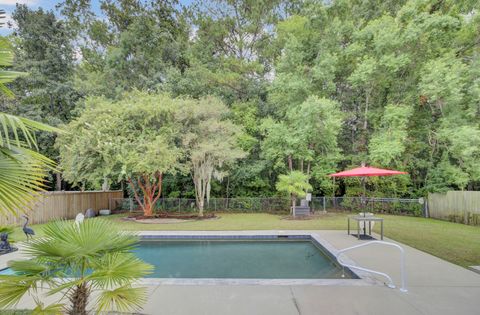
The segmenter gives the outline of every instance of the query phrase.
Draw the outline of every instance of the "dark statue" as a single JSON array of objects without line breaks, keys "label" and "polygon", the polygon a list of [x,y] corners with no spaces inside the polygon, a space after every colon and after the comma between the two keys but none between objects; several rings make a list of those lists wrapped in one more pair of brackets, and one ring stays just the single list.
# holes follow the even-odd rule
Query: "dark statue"
[{"label": "dark statue", "polygon": [[4,254],[15,251],[17,249],[13,247],[10,244],[8,240],[8,233],[1,233],[0,236],[0,254]]}]

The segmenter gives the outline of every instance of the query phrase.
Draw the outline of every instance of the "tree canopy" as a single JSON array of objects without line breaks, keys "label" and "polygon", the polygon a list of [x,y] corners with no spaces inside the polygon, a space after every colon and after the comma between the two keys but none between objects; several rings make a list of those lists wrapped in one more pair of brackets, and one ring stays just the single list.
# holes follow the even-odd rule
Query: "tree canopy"
[{"label": "tree canopy", "polygon": [[[12,16],[16,23],[10,39],[18,56],[13,63],[13,70],[32,69],[30,77],[18,80],[8,85],[18,96],[16,100],[2,99],[2,110],[51,123],[55,125],[84,119],[92,109],[92,102],[116,104],[125,104],[125,93],[157,95],[168,95],[176,105],[203,106],[204,113],[192,120],[192,129],[201,134],[203,124],[211,119],[209,105],[223,103],[214,121],[229,125],[221,131],[234,138],[239,154],[228,163],[228,173],[221,167],[211,172],[224,175],[224,180],[211,182],[205,196],[268,196],[278,194],[275,185],[280,175],[299,170],[306,175],[315,195],[357,195],[361,193],[359,181],[333,184],[326,174],[364,163],[374,166],[407,171],[410,175],[372,180],[375,195],[417,197],[427,193],[455,189],[480,189],[480,59],[480,7],[477,0],[439,1],[433,0],[367,1],[229,1],[225,0],[197,1],[184,6],[181,1],[100,0],[100,10],[94,10],[89,0],[64,0],[55,12],[18,5]],[[71,141],[72,157],[79,149],[76,159],[87,171],[68,174],[76,163],[65,169],[65,185],[86,183],[86,187],[100,187],[106,178],[118,187],[114,180],[121,171],[119,165],[103,158],[111,155],[107,151],[87,159],[89,137],[96,139],[91,130],[84,132],[85,149]],[[196,190],[190,179],[190,171],[166,172],[165,196],[194,196]],[[40,134],[39,149],[53,160],[58,159],[58,152],[52,149],[53,136]],[[207,148],[213,152],[222,144],[214,132],[196,142],[196,149]],[[113,150],[125,159],[132,152],[126,144]],[[186,146],[178,153],[180,162],[189,161],[184,152],[194,153],[193,147]],[[147,150],[140,136],[135,147]],[[108,134],[108,126],[100,125],[98,130]],[[148,161],[139,160],[138,167],[147,167]],[[119,120],[114,122],[119,129],[126,128]],[[168,143],[158,143],[158,148],[168,147]],[[91,165],[105,165],[94,171]],[[134,111],[146,114],[139,106]],[[133,121],[141,121],[131,112]],[[191,131],[179,128],[184,135]]]}]

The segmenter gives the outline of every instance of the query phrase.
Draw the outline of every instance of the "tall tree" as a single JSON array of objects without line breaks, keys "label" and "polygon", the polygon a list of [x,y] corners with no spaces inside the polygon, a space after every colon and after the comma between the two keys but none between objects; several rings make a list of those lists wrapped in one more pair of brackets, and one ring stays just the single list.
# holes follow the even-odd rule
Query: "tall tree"
[{"label": "tall tree", "polygon": [[[184,55],[185,45],[188,38],[188,30],[179,8],[178,0],[165,1],[109,0],[100,1],[101,14],[97,16],[92,10],[90,1],[78,0],[69,0],[60,4],[61,12],[67,17],[67,21],[81,39],[78,43],[82,58],[76,77],[76,82],[79,89],[89,94],[106,96],[110,98],[119,98],[123,92],[135,89],[152,91],[165,89],[172,68],[181,71],[185,68],[186,63]],[[83,14],[79,15],[79,9]]]},{"label": "tall tree", "polygon": [[[473,171],[478,125],[477,80],[473,79],[478,70],[479,18],[470,1],[460,1],[455,3],[407,1],[370,1],[333,1],[327,5],[307,1],[298,14],[278,24],[278,43],[284,49],[276,64],[276,76],[270,89],[269,100],[277,119],[282,123],[289,106],[299,104],[312,94],[338,101],[346,115],[338,141],[345,157],[340,166],[357,165],[361,162],[400,167],[408,170],[412,177],[407,182],[380,186],[380,193],[422,194],[431,191],[479,186],[477,172]],[[466,142],[459,135],[467,132],[472,135]]]},{"label": "tall tree", "polygon": [[246,154],[239,148],[238,140],[241,130],[229,120],[224,118],[228,115],[228,109],[218,98],[210,97],[205,97],[195,101],[184,101],[177,112],[177,119],[180,124],[184,126],[182,142],[182,146],[185,154],[187,167],[190,171],[194,182],[195,188],[197,206],[199,210],[199,216],[203,216],[205,198],[207,202],[209,202],[212,179],[222,179],[225,175],[228,166],[236,160],[243,157]]},{"label": "tall tree", "polygon": [[[28,210],[37,198],[39,192],[45,190],[45,177],[49,170],[53,169],[54,162],[36,151],[37,147],[35,135],[36,131],[46,131],[50,132],[59,130],[26,118],[14,116],[6,113],[0,112],[0,126],[2,131],[0,131],[0,213],[4,214]],[[13,53],[9,41],[3,37],[0,37],[0,90],[3,95],[7,96],[7,100],[12,100],[13,93],[4,85],[26,74],[7,70],[12,65],[13,57]]]},{"label": "tall tree", "polygon": [[[77,102],[81,96],[73,86],[73,77],[75,69],[75,52],[72,42],[73,36],[64,22],[56,17],[53,11],[46,11],[42,9],[32,10],[26,5],[18,4],[12,15],[15,25],[13,36],[15,51],[15,57],[13,65],[13,70],[28,72],[29,76],[23,76],[10,85],[17,97],[14,103],[8,103],[4,105],[9,112],[20,115],[55,126],[67,122],[73,117]],[[53,146],[55,139],[55,134],[47,133],[39,133],[38,144],[40,151],[51,159],[56,160],[58,155]],[[61,190],[62,186],[61,173],[57,173],[54,181],[57,190]]]},{"label": "tall tree", "polygon": [[174,142],[177,137],[177,129],[174,118],[176,103],[170,97],[163,95],[151,95],[139,92],[134,92],[125,95],[120,101],[111,101],[104,98],[91,98],[87,100],[86,109],[81,116],[69,123],[65,128],[71,131],[58,138],[57,143],[60,153],[60,165],[64,170],[65,179],[72,183],[83,187],[87,185],[91,187],[108,187],[108,183],[117,183],[123,180],[127,181],[136,200],[146,216],[152,216],[156,204],[162,193],[162,181],[164,173],[175,172],[180,152]]},{"label": "tall tree", "polygon": [[304,102],[289,109],[284,119],[276,122],[272,118],[264,121],[265,138],[262,144],[263,154],[266,159],[272,162],[274,167],[282,172],[291,172],[295,170],[302,172],[309,178],[313,174],[320,182],[321,189],[331,189],[329,181],[321,181],[328,173],[332,172],[340,158],[340,152],[338,144],[338,136],[341,130],[343,118],[337,102],[322,98],[311,96]]}]

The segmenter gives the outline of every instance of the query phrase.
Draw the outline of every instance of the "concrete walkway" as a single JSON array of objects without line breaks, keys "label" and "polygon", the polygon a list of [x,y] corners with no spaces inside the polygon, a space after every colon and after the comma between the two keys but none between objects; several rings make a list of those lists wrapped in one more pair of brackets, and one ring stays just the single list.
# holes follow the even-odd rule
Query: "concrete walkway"
[{"label": "concrete walkway", "polygon": [[[276,315],[287,314],[363,314],[367,315],[386,314],[413,315],[417,314],[454,315],[480,314],[480,274],[450,263],[405,245],[399,243],[406,251],[406,267],[408,278],[407,286],[409,291],[405,293],[382,285],[360,286],[270,285],[148,285],[149,299],[142,313],[149,314],[206,314],[210,315],[221,314],[272,314]],[[388,273],[396,283],[400,284],[399,251],[393,248],[377,245],[359,249],[348,254],[358,265]],[[289,234],[316,233],[337,249],[340,249],[365,242],[347,235],[345,231],[242,231],[220,232],[212,231],[204,232],[180,231],[164,232],[154,231],[147,234],[275,234]],[[33,306],[32,301],[26,298],[18,308],[29,308]],[[0,269],[4,266],[7,256],[12,259],[19,254],[0,256]]]},{"label": "concrete walkway", "polygon": [[[447,315],[480,314],[480,275],[405,245],[397,243],[405,249],[409,292],[403,293],[396,289],[390,289],[385,286],[295,286],[266,286],[262,285],[250,286],[239,285],[229,286],[208,285],[183,286],[177,285],[149,286],[150,298],[143,311],[148,314],[286,314],[363,314],[367,315],[386,314],[412,315],[417,314]],[[393,248],[377,245],[356,250],[347,254],[361,266],[388,273],[398,285],[400,280],[399,251]],[[356,245],[362,242],[342,231],[303,231],[317,234],[338,249]],[[227,234],[271,234],[273,231],[232,231]],[[176,232],[154,232],[164,234],[213,234],[217,232]],[[281,234],[301,234],[301,231],[280,231]]]}]

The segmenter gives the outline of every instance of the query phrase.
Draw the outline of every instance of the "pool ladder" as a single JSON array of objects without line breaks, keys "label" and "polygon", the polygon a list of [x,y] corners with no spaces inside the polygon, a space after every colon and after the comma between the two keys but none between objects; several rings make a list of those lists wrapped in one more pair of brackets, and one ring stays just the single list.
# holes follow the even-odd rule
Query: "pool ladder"
[{"label": "pool ladder", "polygon": [[404,249],[400,246],[394,243],[382,241],[369,241],[369,242],[357,245],[351,247],[345,248],[337,252],[336,258],[338,262],[341,266],[346,267],[351,269],[355,269],[370,273],[379,275],[385,277],[389,282],[385,284],[390,288],[396,288],[396,287],[392,279],[388,274],[381,272],[361,267],[345,263],[341,259],[341,255],[348,251],[359,248],[376,244],[391,246],[395,247],[399,249],[401,253],[400,265],[401,273],[401,286],[399,290],[402,292],[407,292],[406,283],[405,258],[405,254]]}]

